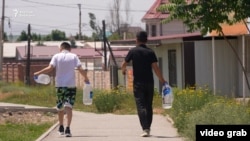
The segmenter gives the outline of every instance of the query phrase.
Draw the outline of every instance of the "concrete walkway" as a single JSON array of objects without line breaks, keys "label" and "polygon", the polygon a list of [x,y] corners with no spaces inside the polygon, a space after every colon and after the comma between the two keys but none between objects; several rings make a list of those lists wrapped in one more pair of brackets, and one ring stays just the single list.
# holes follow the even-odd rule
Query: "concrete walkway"
[{"label": "concrete walkway", "polygon": [[[146,140],[151,141],[184,141],[183,137],[180,137],[170,121],[165,117],[161,115],[153,115],[153,122],[151,128],[151,136],[145,138],[138,136],[141,134],[142,130],[140,126],[138,116],[136,115],[125,115],[103,114],[98,114],[82,112],[77,111],[73,111],[73,118],[71,128],[72,137],[61,136],[57,133],[58,129],[58,123],[53,126],[45,133],[38,138],[37,141],[79,141],[138,141],[142,141]],[[12,104],[4,103],[0,103],[0,106],[12,106]],[[27,105],[20,105],[27,108],[31,108]],[[38,108],[35,106],[31,106],[32,108]],[[13,106],[18,106],[17,104],[13,104]]]}]

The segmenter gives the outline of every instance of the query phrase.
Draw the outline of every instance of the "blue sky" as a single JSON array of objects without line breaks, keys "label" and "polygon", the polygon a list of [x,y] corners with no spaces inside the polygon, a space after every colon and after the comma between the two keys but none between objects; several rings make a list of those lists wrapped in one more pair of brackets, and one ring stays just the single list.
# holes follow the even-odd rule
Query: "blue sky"
[{"label": "blue sky", "polygon": [[[32,33],[47,34],[54,29],[58,29],[66,32],[67,36],[71,35],[75,35],[78,31],[79,15],[79,9],[77,4],[81,4],[82,20],[82,34],[91,35],[91,29],[89,26],[89,19],[88,14],[89,12],[94,13],[101,27],[103,19],[107,24],[109,17],[109,12],[110,6],[113,2],[113,0],[41,0],[5,0],[5,31],[8,34],[12,33],[12,34],[16,35],[20,34],[22,30],[27,30],[27,25],[31,23]],[[151,6],[155,0],[130,0],[130,18],[129,23],[134,26],[139,26],[144,28],[145,24],[141,22],[141,19],[146,12]],[[122,4],[121,9],[124,9],[124,1],[127,0],[122,0]],[[121,12],[123,18],[125,21],[125,12]],[[0,4],[2,10],[2,0]]]}]

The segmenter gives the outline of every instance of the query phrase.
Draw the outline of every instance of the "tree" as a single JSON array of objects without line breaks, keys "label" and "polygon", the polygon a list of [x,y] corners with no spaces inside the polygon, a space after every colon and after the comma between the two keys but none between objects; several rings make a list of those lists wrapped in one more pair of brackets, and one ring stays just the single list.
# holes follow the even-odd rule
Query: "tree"
[{"label": "tree", "polygon": [[28,36],[26,32],[26,31],[23,30],[21,33],[22,34],[18,37],[17,41],[27,41],[28,40]]},{"label": "tree", "polygon": [[66,37],[65,32],[61,31],[56,29],[57,30],[52,30],[51,35],[51,39],[54,41],[59,41],[66,40]]},{"label": "tree", "polygon": [[44,37],[43,38],[44,41],[51,41],[52,39],[51,34],[49,34]]},{"label": "tree", "polygon": [[3,39],[4,41],[8,41],[8,37],[6,32],[4,32],[4,36]]},{"label": "tree", "polygon": [[120,37],[121,35],[120,29],[121,23],[121,19],[122,21],[120,13],[121,1],[122,0],[113,0],[113,5],[110,6],[110,28],[111,32],[117,31],[115,32],[117,32]]},{"label": "tree", "polygon": [[129,25],[132,21],[132,17],[130,15],[130,9],[131,11],[130,6],[130,0],[126,0],[125,3],[125,20],[126,18],[125,22],[126,20],[125,24]]},{"label": "tree", "polygon": [[[130,0],[126,0],[124,4],[124,10],[121,9],[122,0],[113,0],[113,2],[114,3],[110,4],[109,12],[110,14],[107,21],[107,30],[108,28],[111,33],[118,33],[115,35],[117,38],[117,34],[120,40],[121,39],[123,34],[121,30],[122,27],[123,29],[127,26],[125,25],[130,25],[131,21],[132,23],[132,18],[130,16]],[[124,11],[125,13],[125,20],[122,18],[121,11]]]},{"label": "tree", "polygon": [[163,23],[169,22],[175,19],[179,19],[183,21],[184,24],[188,27],[190,32],[200,30],[202,34],[205,34],[212,31],[212,30],[216,30],[220,35],[222,35],[227,42],[229,44],[242,68],[246,81],[249,91],[250,89],[250,85],[247,76],[246,70],[240,58],[235,49],[225,36],[222,30],[221,24],[225,23],[231,25],[240,22],[244,22],[248,30],[249,30],[246,23],[246,19],[250,16],[250,0],[192,0],[187,3],[186,0],[169,0],[170,3],[161,6],[157,9],[162,12],[169,12],[170,16],[167,19],[163,20]]},{"label": "tree", "polygon": [[95,14],[91,13],[87,13],[89,14],[90,21],[89,22],[90,27],[92,28],[94,32],[92,34],[92,38],[95,40],[100,40],[101,36],[102,36],[101,33],[101,29],[97,24],[96,18]]}]

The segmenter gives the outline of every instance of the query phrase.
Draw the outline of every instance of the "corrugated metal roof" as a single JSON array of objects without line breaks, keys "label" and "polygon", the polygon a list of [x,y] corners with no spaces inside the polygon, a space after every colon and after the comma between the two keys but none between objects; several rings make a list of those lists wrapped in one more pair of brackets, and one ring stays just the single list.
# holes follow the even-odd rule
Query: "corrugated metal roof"
[{"label": "corrugated metal roof", "polygon": [[[23,42],[11,43],[7,43],[5,42],[3,46],[4,46],[3,49],[3,57],[6,58],[14,58],[16,55],[16,47],[19,46],[27,46],[27,42]],[[31,43],[31,45],[34,45],[34,43]]]},{"label": "corrugated metal roof", "polygon": [[[248,30],[246,26],[243,22],[240,22],[233,25],[223,24],[221,24],[221,25],[223,33],[227,36],[233,36],[242,35],[249,34]],[[207,34],[207,36],[222,36],[216,31],[212,31],[212,32]]]},{"label": "corrugated metal roof", "polygon": [[[59,53],[59,49],[58,46],[33,46],[35,47],[31,47],[30,51],[31,55],[31,58],[36,59],[51,59],[54,54]],[[89,57],[91,58],[96,57],[100,57],[100,54],[93,49],[95,48],[73,48],[72,47],[71,52],[76,54],[79,58],[85,58]],[[19,56],[19,58],[23,58],[22,59],[26,58],[27,47],[23,46],[19,46],[18,48],[17,46],[17,52]]]},{"label": "corrugated metal roof", "polygon": [[[58,46],[33,46],[35,47],[31,47],[30,51],[32,55],[31,54],[31,58],[34,60],[41,59],[51,59],[54,54],[59,53],[59,49]],[[102,55],[98,52],[103,52],[101,51],[97,51],[93,48],[73,48],[72,47],[71,52],[76,54],[79,58],[90,58],[102,57]],[[26,57],[27,47],[23,46],[20,46],[16,48],[19,60],[20,59],[26,59]],[[114,50],[113,53],[115,57],[121,57],[125,56],[126,53],[127,55],[128,50]]]},{"label": "corrugated metal roof", "polygon": [[159,12],[158,13],[157,9],[161,4],[165,4],[169,2],[168,0],[156,0],[154,3],[144,16],[143,15],[142,21],[152,19],[164,19],[168,17],[169,15],[170,14]]},{"label": "corrugated metal roof", "polygon": [[[14,58],[16,55],[16,47],[21,46],[27,46],[28,42],[27,44],[27,41],[22,41],[24,42],[18,42],[12,43],[4,42],[3,55],[4,58]],[[57,46],[57,49],[63,41],[46,41],[42,43],[46,46]],[[84,46],[84,42],[80,41],[76,41],[76,45],[80,47],[83,47]],[[37,42],[31,42],[31,46],[36,46]],[[68,42],[67,40],[66,42]]]}]

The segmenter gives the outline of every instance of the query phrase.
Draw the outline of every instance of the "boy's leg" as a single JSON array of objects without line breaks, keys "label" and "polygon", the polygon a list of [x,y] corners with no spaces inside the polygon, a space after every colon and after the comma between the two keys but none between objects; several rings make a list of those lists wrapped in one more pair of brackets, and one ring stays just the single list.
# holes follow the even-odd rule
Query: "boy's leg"
[{"label": "boy's leg", "polygon": [[66,127],[70,127],[72,119],[72,108],[68,107],[65,107],[65,111],[67,116],[67,123]]}]

